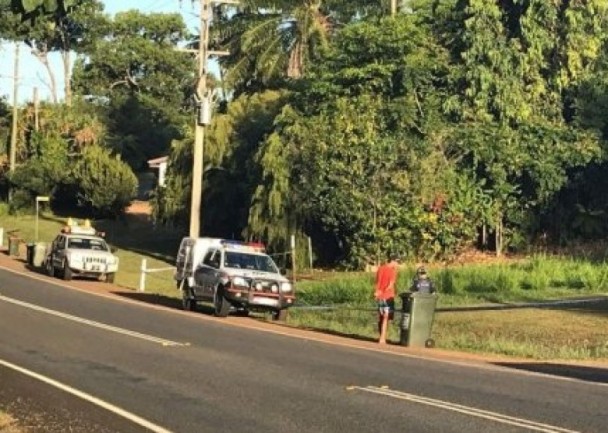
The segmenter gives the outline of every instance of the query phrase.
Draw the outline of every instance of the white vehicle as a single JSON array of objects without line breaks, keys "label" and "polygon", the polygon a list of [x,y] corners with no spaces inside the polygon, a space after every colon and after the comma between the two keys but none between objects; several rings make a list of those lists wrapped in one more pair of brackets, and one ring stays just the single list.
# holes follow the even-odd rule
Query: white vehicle
[{"label": "white vehicle", "polygon": [[64,280],[70,280],[76,276],[92,277],[104,280],[109,283],[113,283],[119,264],[119,259],[114,255],[104,239],[97,233],[95,229],[87,225],[83,226],[68,223],[47,249],[45,256],[44,266],[49,276],[61,275]]},{"label": "white vehicle", "polygon": [[175,279],[178,287],[182,292],[183,307],[187,310],[195,310],[197,302],[204,301],[213,302],[215,315],[221,317],[227,316],[231,307],[246,313],[251,310],[261,310],[272,311],[275,320],[284,320],[288,309],[295,301],[294,288],[290,282],[280,271],[270,256],[266,255],[261,244],[248,243],[212,238],[187,238],[182,239],[177,255]]}]

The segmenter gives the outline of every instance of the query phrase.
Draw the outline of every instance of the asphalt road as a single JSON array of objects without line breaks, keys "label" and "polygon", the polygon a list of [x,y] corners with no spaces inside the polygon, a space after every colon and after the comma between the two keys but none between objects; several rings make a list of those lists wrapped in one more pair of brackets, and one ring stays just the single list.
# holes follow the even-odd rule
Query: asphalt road
[{"label": "asphalt road", "polygon": [[16,407],[22,413],[28,405],[40,414],[41,431],[134,432],[147,430],[181,432],[366,432],[375,431],[440,432],[605,432],[608,421],[608,384],[592,375],[586,380],[574,380],[475,363],[471,365],[357,349],[234,326],[238,318],[214,319],[200,313],[187,313],[159,309],[94,296],[0,270],[0,408]]}]

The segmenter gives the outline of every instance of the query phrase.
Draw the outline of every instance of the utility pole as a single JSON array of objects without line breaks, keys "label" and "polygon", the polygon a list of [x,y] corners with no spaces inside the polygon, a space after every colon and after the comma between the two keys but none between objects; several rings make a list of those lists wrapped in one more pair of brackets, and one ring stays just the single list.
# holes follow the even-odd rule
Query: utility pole
[{"label": "utility pole", "polygon": [[199,237],[200,232],[203,173],[204,143],[205,127],[208,122],[209,108],[209,99],[207,93],[207,69],[209,33],[210,15],[210,10],[211,0],[200,0],[200,29],[198,55],[198,76],[196,92],[197,107],[195,125],[195,133],[193,155],[192,183],[191,200],[190,224],[189,233],[190,237]]},{"label": "utility pole", "polygon": [[15,171],[16,157],[17,136],[18,116],[18,103],[19,71],[19,43],[15,43],[14,64],[13,87],[13,99],[12,116],[11,139],[10,145],[9,168],[10,172]]},{"label": "utility pole", "polygon": [[198,77],[195,95],[197,103],[193,157],[191,204],[189,237],[200,237],[202,193],[203,184],[205,127],[211,122],[211,100],[207,86],[207,63],[209,56],[229,55],[223,51],[212,51],[208,50],[209,38],[209,30],[211,22],[211,3],[239,4],[238,0],[200,0],[200,25],[199,46],[197,51],[198,59]]}]

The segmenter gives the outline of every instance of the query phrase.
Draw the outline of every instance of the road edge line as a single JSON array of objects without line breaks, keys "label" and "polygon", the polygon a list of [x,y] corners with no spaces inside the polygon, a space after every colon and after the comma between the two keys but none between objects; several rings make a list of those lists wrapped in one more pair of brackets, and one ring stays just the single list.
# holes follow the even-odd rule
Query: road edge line
[{"label": "road edge line", "polygon": [[0,359],[0,365],[17,372],[47,384],[70,394],[122,417],[155,433],[172,433],[171,431],[164,428],[128,411],[94,396],[67,385],[48,377],[6,361]]}]

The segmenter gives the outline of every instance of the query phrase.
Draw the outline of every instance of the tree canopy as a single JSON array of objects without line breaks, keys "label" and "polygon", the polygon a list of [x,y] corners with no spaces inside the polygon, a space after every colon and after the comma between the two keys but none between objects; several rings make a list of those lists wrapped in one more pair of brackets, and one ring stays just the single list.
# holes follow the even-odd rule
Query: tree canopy
[{"label": "tree canopy", "polygon": [[[389,0],[248,0],[236,5],[214,5],[210,48],[231,52],[219,60],[218,82],[225,92],[214,94],[212,123],[205,128],[202,226],[204,235],[262,240],[278,251],[286,250],[290,237],[311,237],[318,263],[362,268],[392,252],[416,260],[448,259],[467,248],[488,248],[497,252],[526,250],[540,243],[557,245],[607,236],[608,200],[605,195],[608,92],[607,0],[570,1],[518,0],[491,2],[479,0],[415,0],[399,2],[399,13],[391,17]],[[44,61],[44,54],[53,51],[77,56],[73,71],[66,69],[68,99],[50,104],[37,127],[28,113],[20,126],[19,169],[11,181],[28,193],[41,192],[77,197],[90,208],[100,203],[116,212],[132,193],[132,179],[123,161],[139,172],[151,157],[169,155],[167,183],[153,192],[154,215],[158,223],[188,226],[195,116],[196,58],[184,48],[198,39],[188,31],[181,15],[127,11],[108,18],[97,1],[2,1],[0,6],[4,19],[0,26],[2,37],[27,42]],[[109,199],[72,187],[105,183],[120,199],[115,207]],[[56,176],[58,164],[67,159],[74,167],[66,177]],[[96,167],[106,174],[104,179],[86,175]],[[34,182],[32,173],[48,182]],[[73,99],[76,110],[65,109]]]}]

